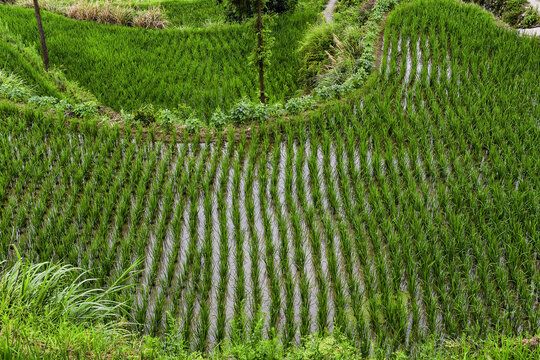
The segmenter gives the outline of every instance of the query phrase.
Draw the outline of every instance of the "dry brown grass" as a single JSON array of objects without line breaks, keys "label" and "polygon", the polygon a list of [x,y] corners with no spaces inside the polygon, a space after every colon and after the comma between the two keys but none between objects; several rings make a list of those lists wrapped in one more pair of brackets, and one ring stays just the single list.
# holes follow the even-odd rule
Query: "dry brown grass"
[{"label": "dry brown grass", "polygon": [[165,15],[160,6],[152,6],[147,10],[139,12],[141,13],[135,18],[134,26],[139,27],[155,29],[163,29],[168,27],[169,22],[165,19]]},{"label": "dry brown grass", "polygon": [[[151,6],[147,9],[135,9],[132,5],[128,4],[118,5],[108,1],[104,2],[99,2],[88,0],[75,0],[74,2],[64,3],[57,0],[41,0],[40,5],[42,9],[60,14],[78,20],[84,20],[107,24],[137,27],[141,27],[149,29],[163,29],[168,27],[169,23],[164,12],[159,5],[155,6]],[[33,7],[33,0],[19,0],[17,4],[27,7]],[[1,1],[16,1],[18,0],[0,0]]]}]

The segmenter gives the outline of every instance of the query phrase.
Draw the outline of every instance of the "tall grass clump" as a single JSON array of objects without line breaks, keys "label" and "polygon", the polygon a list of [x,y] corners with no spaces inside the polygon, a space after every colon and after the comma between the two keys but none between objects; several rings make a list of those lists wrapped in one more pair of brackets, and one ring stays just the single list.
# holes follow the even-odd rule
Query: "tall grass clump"
[{"label": "tall grass clump", "polygon": [[0,274],[0,313],[2,317],[38,320],[45,324],[67,324],[89,326],[102,325],[108,331],[116,332],[122,330],[121,321],[126,323],[130,321],[129,309],[122,303],[111,299],[135,285],[127,285],[127,281],[132,275],[133,265],[105,289],[93,287],[96,283],[96,279],[90,277],[90,272],[68,265],[56,264],[47,262],[32,264],[19,256],[16,262],[10,266],[4,261],[3,268]]}]

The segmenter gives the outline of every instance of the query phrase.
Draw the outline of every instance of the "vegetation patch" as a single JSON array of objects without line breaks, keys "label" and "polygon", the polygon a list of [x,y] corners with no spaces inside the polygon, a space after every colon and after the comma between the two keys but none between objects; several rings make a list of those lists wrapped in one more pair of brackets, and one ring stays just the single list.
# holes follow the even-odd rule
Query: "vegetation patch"
[{"label": "vegetation patch", "polygon": [[[294,96],[264,105],[252,101],[257,94],[228,96],[229,106],[206,112],[183,101],[164,107],[144,100],[123,114],[138,126],[103,126],[98,115],[80,121],[64,117],[70,111],[93,112],[40,67],[34,67],[36,50],[21,41],[31,33],[24,21],[33,15],[26,9],[1,6],[2,21],[22,37],[1,42],[10,62],[0,85],[11,98],[0,103],[0,254],[7,262],[0,273],[0,333],[0,350],[12,357],[34,354],[39,358],[64,348],[62,356],[129,357],[134,353],[149,358],[384,358],[536,358],[540,316],[537,286],[539,281],[538,190],[539,185],[540,49],[537,41],[500,27],[486,10],[454,0],[416,0],[400,3],[380,0],[371,7],[361,28],[361,51],[335,83],[318,83],[307,96]],[[107,66],[87,59],[98,59],[105,43],[111,51],[107,59],[114,63],[114,54],[128,54],[115,70],[150,57],[144,46],[169,55],[182,35],[188,52],[205,38],[208,46],[228,48],[247,25],[228,26],[219,34],[232,34],[212,42],[216,29],[146,30],[75,21],[48,14],[58,26],[54,36],[65,39],[70,24],[85,46],[86,69]],[[248,124],[242,127],[216,125],[214,134],[199,129],[198,122]],[[88,319],[96,302],[115,312]],[[132,85],[152,95],[165,94],[167,87]],[[166,143],[156,136],[155,123],[161,123],[171,140]],[[121,92],[125,82],[135,77],[125,71],[113,90]],[[27,88],[26,106],[12,100]],[[78,59],[66,50],[65,64],[77,64]],[[249,78],[238,67],[231,80]],[[33,318],[51,319],[43,329]],[[61,270],[73,275],[52,281]],[[281,19],[309,16],[291,12]],[[96,332],[95,343],[81,335]],[[76,48],[57,39],[56,47]],[[204,71],[221,62],[211,59]],[[109,339],[98,333],[112,328]],[[16,248],[29,260],[20,260]],[[96,279],[78,286],[86,277]],[[184,121],[185,128],[170,126]],[[375,63],[376,49],[382,58]]]}]

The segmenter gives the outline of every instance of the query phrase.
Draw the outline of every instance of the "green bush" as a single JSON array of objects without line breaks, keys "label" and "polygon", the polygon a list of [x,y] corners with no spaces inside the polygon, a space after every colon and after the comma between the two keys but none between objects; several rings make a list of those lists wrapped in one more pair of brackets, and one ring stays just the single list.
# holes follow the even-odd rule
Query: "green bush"
[{"label": "green bush", "polygon": [[505,5],[504,10],[502,14],[502,20],[510,25],[515,26],[519,24],[521,20],[523,14],[525,10],[525,6],[528,2],[525,0],[508,0]]},{"label": "green bush", "polygon": [[28,86],[25,83],[20,77],[12,73],[10,74],[0,68],[0,97],[1,97],[18,102],[26,102],[29,98],[33,96],[33,90]]},{"label": "green bush", "polygon": [[147,126],[156,122],[157,118],[156,111],[154,110],[154,106],[151,104],[147,104],[138,108],[133,114],[133,121],[137,123],[140,123],[146,126]]},{"label": "green bush", "polygon": [[286,103],[285,108],[290,114],[296,114],[306,110],[312,109],[315,107],[316,103],[312,96],[307,95],[309,96],[305,96],[291,99]]},{"label": "green bush", "polygon": [[540,22],[540,17],[536,10],[531,7],[525,11],[525,12],[522,17],[521,24],[524,28],[529,28],[533,27]]},{"label": "green bush", "polygon": [[85,118],[94,116],[98,114],[98,106],[96,102],[89,101],[91,102],[88,102],[80,103],[73,105],[72,110],[75,116]]},{"label": "green bush", "polygon": [[226,114],[218,107],[214,113],[212,115],[209,122],[209,125],[217,128],[221,128],[225,126],[228,122],[228,118]]},{"label": "green bush", "polygon": [[244,97],[234,105],[230,111],[228,118],[230,122],[237,125],[242,124],[250,123],[255,121],[258,122],[266,120],[270,116],[264,105],[260,103],[255,103]]},{"label": "green bush", "polygon": [[307,31],[300,45],[299,52],[299,57],[301,62],[301,66],[299,72],[302,81],[309,86],[315,85],[316,78],[323,70],[325,64],[329,63],[329,57],[328,55],[334,43],[334,36],[335,28],[333,24],[325,24],[327,23],[314,26]]}]

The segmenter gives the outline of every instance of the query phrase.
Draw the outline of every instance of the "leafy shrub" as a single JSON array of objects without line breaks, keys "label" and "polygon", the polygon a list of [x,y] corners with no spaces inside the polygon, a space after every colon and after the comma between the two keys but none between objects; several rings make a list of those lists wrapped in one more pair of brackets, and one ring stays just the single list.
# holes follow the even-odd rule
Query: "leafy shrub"
[{"label": "leafy shrub", "polygon": [[540,22],[540,17],[536,10],[531,7],[529,7],[525,12],[522,17],[521,24],[524,28],[528,28],[533,27],[538,23]]},{"label": "leafy shrub", "polygon": [[[251,17],[257,13],[257,3],[253,1],[252,2],[243,0],[225,0],[225,6],[227,17],[236,21],[240,21]],[[299,0],[265,0],[265,13],[281,13],[292,10],[297,6]]]},{"label": "leafy shrub", "polygon": [[164,126],[179,125],[183,125],[187,126],[188,130],[194,130],[204,126],[204,122],[196,117],[195,111],[190,107],[184,104],[180,104],[178,108],[170,109],[161,109],[155,112],[156,122],[160,125]]},{"label": "leafy shrub", "polygon": [[274,117],[278,117],[283,115],[286,113],[286,109],[284,107],[282,103],[275,103],[277,104],[268,105],[266,106],[266,110],[269,116]]},{"label": "leafy shrub", "polygon": [[76,104],[72,107],[72,110],[75,115],[79,117],[90,117],[94,116],[98,114],[98,107],[96,102],[89,101],[91,102],[88,102]]},{"label": "leafy shrub", "polygon": [[202,120],[194,116],[191,116],[186,119],[185,119],[184,123],[185,124],[189,131],[194,131],[204,126],[205,124]]},{"label": "leafy shrub", "polygon": [[287,358],[289,360],[311,360],[348,359],[358,359],[362,357],[358,348],[354,346],[346,336],[338,331],[335,331],[333,334],[324,336],[318,335],[311,335],[304,339],[301,346],[293,349]]},{"label": "leafy shrub", "polygon": [[312,96],[307,95],[309,96],[305,96],[296,98],[292,98],[286,103],[285,108],[288,112],[292,114],[296,114],[306,110],[312,109],[314,108],[316,103]]},{"label": "leafy shrub", "polygon": [[341,96],[347,93],[353,89],[353,84],[350,80],[342,84],[336,84],[328,86],[320,87],[316,88],[314,91],[316,95],[319,99],[327,99]]},{"label": "leafy shrub", "polygon": [[270,115],[264,105],[260,103],[255,103],[244,97],[233,106],[228,117],[231,123],[236,124],[241,124],[250,123],[256,121],[262,121],[267,119]]},{"label": "leafy shrub", "polygon": [[34,96],[30,98],[29,97],[28,104],[33,105],[40,107],[46,107],[53,108],[59,101],[56,97],[50,96]]},{"label": "leafy shrub", "polygon": [[161,109],[156,112],[156,119],[157,123],[161,125],[184,124],[186,119],[190,118],[195,116],[195,113],[193,109],[187,105],[182,104],[177,107],[179,108],[169,109]]},{"label": "leafy shrub", "polygon": [[55,109],[60,112],[64,113],[65,112],[69,112],[73,111],[73,105],[67,101],[63,99],[61,101],[60,99],[56,105],[55,104]]},{"label": "leafy shrub", "polygon": [[156,122],[157,118],[153,105],[149,104],[139,107],[133,114],[133,121],[137,123],[140,123],[146,126],[147,126]]},{"label": "leafy shrub", "polygon": [[302,81],[308,85],[314,85],[316,76],[320,74],[324,65],[330,60],[328,55],[334,42],[334,25],[325,23],[311,27],[306,33],[300,45],[299,51],[299,55],[301,63],[301,67],[299,71]]},{"label": "leafy shrub", "polygon": [[157,116],[157,123],[160,125],[165,125],[176,124],[180,122],[180,118],[177,116],[175,112],[169,109],[162,109],[158,111]]},{"label": "leafy shrub", "polygon": [[225,126],[228,122],[228,116],[218,107],[214,112],[211,117],[209,123],[209,125],[217,128],[221,128]]},{"label": "leafy shrub", "polygon": [[6,98],[18,102],[26,102],[29,98],[33,96],[33,90],[25,84],[25,83],[20,77],[15,74],[10,74],[0,68],[0,97]]},{"label": "leafy shrub", "polygon": [[502,14],[502,20],[507,23],[513,26],[517,25],[520,21],[523,13],[524,13],[525,9],[526,0],[508,0]]}]

